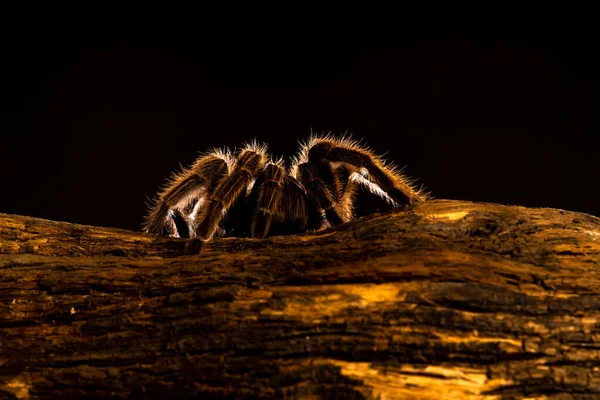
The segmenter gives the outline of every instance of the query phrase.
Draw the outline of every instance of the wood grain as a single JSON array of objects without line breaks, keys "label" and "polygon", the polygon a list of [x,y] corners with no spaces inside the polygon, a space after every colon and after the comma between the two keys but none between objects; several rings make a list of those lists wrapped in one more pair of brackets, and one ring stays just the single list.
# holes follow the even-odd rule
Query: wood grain
[{"label": "wood grain", "polygon": [[600,398],[600,218],[568,211],[433,199],[393,213],[374,214],[322,233],[252,240],[240,238],[218,239],[206,245],[199,256],[182,256],[186,241],[115,229],[84,226],[0,213],[0,397],[21,399],[54,398],[266,398],[496,399],[525,398],[535,399]]}]

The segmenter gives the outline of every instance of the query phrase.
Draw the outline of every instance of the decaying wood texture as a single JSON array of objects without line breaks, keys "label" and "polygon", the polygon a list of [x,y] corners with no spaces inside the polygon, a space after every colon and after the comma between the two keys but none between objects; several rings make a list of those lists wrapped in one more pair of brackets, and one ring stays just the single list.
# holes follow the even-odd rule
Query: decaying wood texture
[{"label": "decaying wood texture", "polygon": [[199,256],[181,256],[186,241],[121,230],[68,224],[0,213],[0,393],[7,398],[282,398],[485,399],[529,398],[533,399],[600,398],[600,219],[582,213],[435,199],[397,212],[371,215],[331,230],[311,234],[255,240],[234,238],[220,239],[208,244]]}]

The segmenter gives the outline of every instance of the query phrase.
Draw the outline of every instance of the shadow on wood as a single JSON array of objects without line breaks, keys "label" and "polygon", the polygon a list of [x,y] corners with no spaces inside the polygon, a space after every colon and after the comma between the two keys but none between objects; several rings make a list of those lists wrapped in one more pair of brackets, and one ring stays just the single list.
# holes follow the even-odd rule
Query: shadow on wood
[{"label": "shadow on wood", "polygon": [[91,227],[0,213],[0,395],[9,398],[213,398],[369,398],[404,399],[600,398],[600,218],[573,212],[434,199],[398,212],[372,215],[321,233],[253,240],[236,238],[219,239],[207,244],[199,256],[181,256],[186,241],[115,229]]}]

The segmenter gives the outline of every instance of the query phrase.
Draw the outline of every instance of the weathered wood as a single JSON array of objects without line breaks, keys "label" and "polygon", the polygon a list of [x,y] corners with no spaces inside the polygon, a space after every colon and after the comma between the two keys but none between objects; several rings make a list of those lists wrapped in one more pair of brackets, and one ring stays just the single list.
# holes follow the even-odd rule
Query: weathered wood
[{"label": "weathered wood", "polygon": [[368,216],[335,229],[312,234],[258,240],[231,238],[211,241],[199,256],[181,256],[185,241],[120,230],[76,225],[0,213],[0,393],[9,398],[221,398],[383,398],[387,399],[600,398],[600,218],[567,211],[439,200],[420,203],[403,211]]}]

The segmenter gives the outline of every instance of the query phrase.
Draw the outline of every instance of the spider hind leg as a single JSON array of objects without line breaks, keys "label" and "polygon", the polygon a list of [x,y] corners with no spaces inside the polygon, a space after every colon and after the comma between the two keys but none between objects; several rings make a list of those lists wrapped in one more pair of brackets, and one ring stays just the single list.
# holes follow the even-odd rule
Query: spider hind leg
[{"label": "spider hind leg", "polygon": [[399,205],[407,205],[417,201],[425,200],[427,195],[414,187],[413,182],[399,172],[392,166],[387,165],[381,158],[368,149],[361,147],[358,143],[343,139],[323,138],[325,139],[315,139],[308,146],[307,156],[310,161],[317,163],[325,161],[344,164],[349,168],[377,186]]}]

